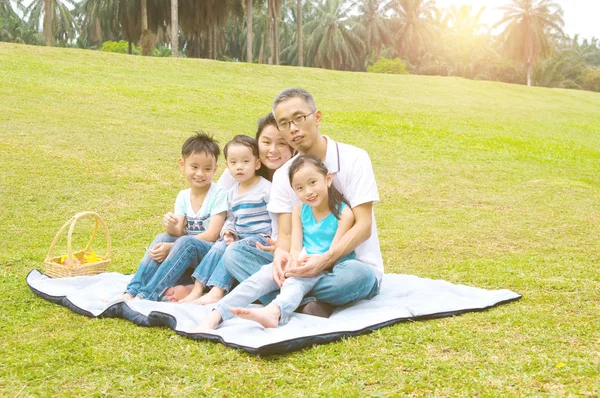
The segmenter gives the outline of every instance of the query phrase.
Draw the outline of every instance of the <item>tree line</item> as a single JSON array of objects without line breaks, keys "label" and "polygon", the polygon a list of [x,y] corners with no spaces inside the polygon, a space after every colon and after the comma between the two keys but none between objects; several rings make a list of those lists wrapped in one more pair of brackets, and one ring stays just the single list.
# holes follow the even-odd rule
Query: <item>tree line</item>
[{"label": "tree line", "polygon": [[600,91],[600,43],[597,38],[581,40],[564,34],[563,10],[553,0],[509,0],[501,9],[503,17],[492,26],[481,23],[484,8],[476,9],[465,5],[439,9],[433,0],[109,0],[0,0],[0,40],[26,43],[101,49],[105,43],[124,42],[123,46],[106,46],[144,55],[166,55],[323,68],[352,71],[364,71],[381,60],[399,59],[410,73],[426,75],[459,76],[472,79],[490,80],[550,87],[574,88]]}]

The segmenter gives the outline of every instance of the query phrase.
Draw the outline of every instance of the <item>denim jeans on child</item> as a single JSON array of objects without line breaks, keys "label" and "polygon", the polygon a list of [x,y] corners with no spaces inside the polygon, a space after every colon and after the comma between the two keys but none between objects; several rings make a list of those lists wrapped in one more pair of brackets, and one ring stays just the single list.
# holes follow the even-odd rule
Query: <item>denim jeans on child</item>
[{"label": "denim jeans on child", "polygon": [[[273,278],[273,273],[272,262],[265,265],[257,272],[248,278],[234,289],[235,290],[219,301],[215,309],[220,313],[223,321],[234,317],[230,310],[233,307],[246,307],[258,298],[268,293],[279,290],[279,287]],[[303,298],[312,288],[326,273],[321,273],[316,276],[311,278],[287,278],[281,288],[280,292],[272,302],[280,308],[280,324],[287,323],[290,315],[296,310]]]},{"label": "denim jeans on child", "polygon": [[[204,257],[191,276],[207,287],[217,287],[229,292],[233,283],[233,278],[227,270],[222,260],[223,255],[227,247],[226,243],[221,239],[215,243]],[[244,235],[235,243],[255,246],[258,241],[265,246],[266,238],[260,235]]]},{"label": "denim jeans on child", "polygon": [[[301,304],[310,301],[318,301],[337,306],[343,305],[358,299],[369,299],[377,295],[379,291],[379,283],[371,266],[356,260],[347,260],[337,264],[318,281]],[[228,247],[223,256],[223,261],[229,272],[235,279],[241,282],[260,270],[263,265],[273,261],[273,254],[248,245],[236,243]],[[278,295],[276,291],[259,298],[262,303],[267,305]]]},{"label": "denim jeans on child", "polygon": [[[213,243],[200,240],[190,235],[178,237],[167,234],[161,234],[157,236],[144,256],[133,278],[126,288],[126,292],[134,296],[138,296],[146,300],[158,301],[162,296],[167,288],[171,287],[183,282],[188,282],[180,279],[185,276],[187,269],[195,269],[213,245]],[[155,245],[161,242],[174,243],[168,255],[162,263],[159,263],[150,256],[149,250]]]}]

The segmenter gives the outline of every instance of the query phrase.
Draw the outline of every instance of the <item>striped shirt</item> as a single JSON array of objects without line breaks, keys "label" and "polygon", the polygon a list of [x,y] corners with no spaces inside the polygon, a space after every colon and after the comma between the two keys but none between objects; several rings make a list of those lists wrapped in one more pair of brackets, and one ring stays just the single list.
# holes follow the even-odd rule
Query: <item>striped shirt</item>
[{"label": "striped shirt", "polygon": [[261,177],[259,182],[248,191],[242,194],[238,194],[239,186],[238,181],[229,189],[227,195],[229,208],[227,220],[221,232],[221,237],[226,232],[232,232],[239,240],[248,235],[257,235],[270,236],[272,231],[271,226],[271,218],[267,210],[267,206],[270,196],[271,182]]}]

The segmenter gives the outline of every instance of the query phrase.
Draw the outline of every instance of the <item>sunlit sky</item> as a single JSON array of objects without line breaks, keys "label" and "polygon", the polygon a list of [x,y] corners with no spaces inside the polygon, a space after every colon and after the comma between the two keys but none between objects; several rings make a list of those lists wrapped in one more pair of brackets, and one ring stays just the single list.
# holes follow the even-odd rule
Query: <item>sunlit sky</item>
[{"label": "sunlit sky", "polygon": [[[565,23],[563,30],[567,34],[571,36],[579,33],[581,38],[590,38],[595,37],[600,39],[600,0],[553,0],[562,7],[564,14],[563,18]],[[444,8],[453,5],[459,6],[463,4],[473,6],[474,10],[478,10],[485,5],[486,8],[482,15],[482,22],[491,26],[498,22],[502,18],[503,12],[497,8],[510,3],[510,0],[436,0],[437,6]]]}]

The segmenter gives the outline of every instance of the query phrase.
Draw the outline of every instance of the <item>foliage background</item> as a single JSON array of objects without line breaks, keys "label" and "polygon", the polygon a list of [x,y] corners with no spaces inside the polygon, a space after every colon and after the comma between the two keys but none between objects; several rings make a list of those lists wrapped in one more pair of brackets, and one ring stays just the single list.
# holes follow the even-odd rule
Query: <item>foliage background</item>
[{"label": "foliage background", "polygon": [[[558,2],[550,0],[505,0],[502,7],[497,8],[498,20],[489,25],[482,22],[483,7],[456,4],[449,7],[440,7],[435,0],[224,0],[213,2],[199,0],[150,1],[132,0],[0,0],[0,41],[95,49],[107,46],[122,52],[126,48],[111,43],[126,41],[128,53],[160,56],[179,56],[270,64],[295,65],[341,70],[364,71],[381,59],[401,58],[410,73],[422,75],[457,76],[478,80],[486,80],[542,86],[600,91],[600,38],[569,36],[563,33],[563,11]],[[177,14],[177,22],[171,20]]]}]

